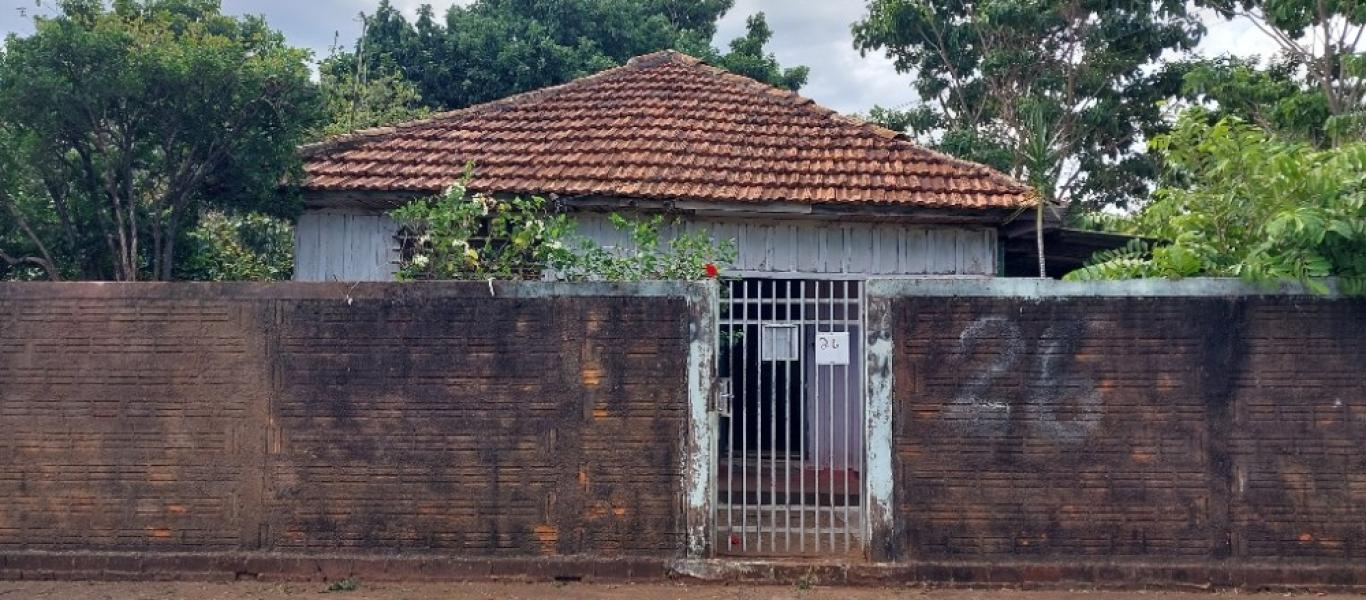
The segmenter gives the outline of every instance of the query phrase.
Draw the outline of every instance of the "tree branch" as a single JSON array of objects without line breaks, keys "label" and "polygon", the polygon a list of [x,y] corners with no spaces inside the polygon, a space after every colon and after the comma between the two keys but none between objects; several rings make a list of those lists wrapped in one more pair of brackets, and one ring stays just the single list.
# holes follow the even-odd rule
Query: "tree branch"
[{"label": "tree branch", "polygon": [[21,264],[32,264],[42,267],[52,281],[60,281],[61,277],[56,264],[46,246],[31,228],[26,218],[19,210],[5,190],[0,189],[0,201],[16,220],[20,228],[38,250],[41,257],[14,257],[0,250],[0,260],[3,260],[11,266],[17,266]]}]

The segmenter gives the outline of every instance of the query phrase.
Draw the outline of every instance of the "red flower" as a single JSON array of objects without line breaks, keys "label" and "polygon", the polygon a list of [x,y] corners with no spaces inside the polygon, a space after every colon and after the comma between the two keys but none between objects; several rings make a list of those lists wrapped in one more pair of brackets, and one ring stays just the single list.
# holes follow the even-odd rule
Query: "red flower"
[{"label": "red flower", "polygon": [[708,262],[704,266],[706,277],[711,278],[715,278],[719,276],[719,270],[717,266],[713,263]]}]

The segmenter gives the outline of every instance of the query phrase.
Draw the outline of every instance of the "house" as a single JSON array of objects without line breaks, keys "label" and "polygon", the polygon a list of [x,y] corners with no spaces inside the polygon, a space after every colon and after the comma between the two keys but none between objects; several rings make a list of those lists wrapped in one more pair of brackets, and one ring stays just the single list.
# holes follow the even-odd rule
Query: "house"
[{"label": "house", "polygon": [[627,65],[563,84],[393,127],[360,132],[306,147],[305,213],[297,226],[296,280],[391,280],[398,260],[398,225],[384,213],[415,197],[440,193],[475,165],[468,189],[489,194],[550,196],[577,221],[578,231],[604,245],[621,245],[626,237],[605,218],[614,210],[676,215],[678,227],[736,241],[738,255],[719,306],[717,372],[723,394],[717,423],[716,532],[722,554],[772,554],[777,542],[774,506],[782,505],[787,518],[784,551],[835,556],[860,547],[867,534],[863,494],[866,382],[860,338],[867,330],[864,279],[928,276],[991,277],[1001,273],[1001,228],[1035,200],[1029,188],[994,170],[925,149],[889,130],[838,115],[803,98],[670,51],[634,58]]},{"label": "house", "polygon": [[661,211],[681,217],[685,227],[736,240],[739,255],[733,273],[747,277],[828,278],[935,276],[993,276],[1000,272],[998,228],[1034,200],[1026,186],[986,167],[930,151],[889,130],[841,116],[802,97],[711,66],[678,52],[666,51],[635,58],[626,65],[560,85],[395,126],[362,131],[305,147],[305,212],[297,225],[296,280],[390,280],[397,268],[397,226],[384,212],[415,197],[439,193],[461,177],[468,162],[475,165],[472,192],[553,196],[579,220],[579,231],[607,245],[622,241],[603,216],[613,210]]}]

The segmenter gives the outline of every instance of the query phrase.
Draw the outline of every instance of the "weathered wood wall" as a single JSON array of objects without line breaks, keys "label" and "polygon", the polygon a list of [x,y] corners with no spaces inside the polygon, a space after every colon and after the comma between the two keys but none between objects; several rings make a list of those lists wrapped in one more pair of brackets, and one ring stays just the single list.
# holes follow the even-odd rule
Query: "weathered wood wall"
[{"label": "weathered wood wall", "polygon": [[[745,276],[815,277],[974,276],[991,276],[997,272],[997,239],[995,227],[909,225],[896,223],[799,219],[691,217],[678,226],[669,226],[664,233],[706,231],[715,239],[735,239],[738,256],[731,272]],[[392,281],[398,258],[395,239],[398,224],[384,215],[331,210],[306,212],[297,225],[296,281]],[[612,226],[604,213],[583,212],[574,214],[579,233],[606,246],[629,246],[628,235]]]},{"label": "weathered wood wall", "polygon": [[301,215],[296,226],[295,279],[301,281],[394,281],[399,259],[396,222],[387,215],[340,209],[309,211]]},{"label": "weathered wood wall", "polygon": [[[667,229],[666,233],[704,231],[717,240],[735,240],[738,257],[731,270],[744,276],[845,276],[862,278],[929,275],[951,275],[989,276],[996,274],[997,240],[995,228],[915,225],[893,223],[799,219],[691,217]],[[629,245],[627,234],[616,229],[603,213],[578,213],[579,232],[605,246]]]}]

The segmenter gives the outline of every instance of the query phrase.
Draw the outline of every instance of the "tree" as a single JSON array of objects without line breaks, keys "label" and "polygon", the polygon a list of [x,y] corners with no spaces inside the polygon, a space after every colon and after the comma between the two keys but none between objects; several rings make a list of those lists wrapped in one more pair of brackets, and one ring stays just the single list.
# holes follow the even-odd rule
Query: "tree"
[{"label": "tree", "polygon": [[1225,57],[1194,62],[1186,79],[1185,98],[1215,107],[1214,117],[1237,116],[1276,133],[1309,141],[1320,147],[1361,139],[1366,132],[1366,55],[1360,43],[1366,30],[1366,0],[1197,0],[1228,18],[1247,21],[1278,43],[1281,52],[1265,68],[1256,60]]},{"label": "tree", "polygon": [[[867,14],[853,26],[856,47],[863,52],[881,51],[894,60],[899,72],[915,73],[922,105],[905,111],[875,107],[870,116],[892,128],[911,132],[920,140],[956,156],[988,164],[1038,185],[1043,200],[1070,204],[1074,209],[1094,209],[1107,205],[1126,206],[1146,196],[1158,164],[1140,150],[1143,139],[1166,129],[1158,103],[1179,91],[1180,76],[1161,62],[1164,53],[1193,49],[1203,31],[1196,17],[1188,12],[1185,0],[1153,0],[1119,3],[1096,0],[870,0]],[[1038,152],[1041,135],[1046,152]]]},{"label": "tree", "polygon": [[357,73],[354,67],[345,68],[336,61],[324,61],[320,66],[320,87],[325,118],[321,127],[310,137],[319,139],[355,131],[361,129],[419,119],[431,113],[422,103],[421,95],[416,86],[395,72],[381,73],[373,77],[364,71]]},{"label": "tree", "polygon": [[710,63],[741,75],[779,87],[795,91],[805,85],[809,74],[809,67],[801,66],[783,69],[778,63],[774,54],[764,52],[764,48],[772,38],[773,33],[766,20],[763,12],[749,16],[746,21],[746,35],[731,41],[730,51],[724,54],[705,44],[700,47],[685,50]]},{"label": "tree", "polygon": [[7,151],[16,169],[0,198],[8,218],[0,233],[22,231],[30,251],[49,263],[49,276],[128,280],[173,278],[176,261],[184,255],[182,240],[204,206],[281,211],[291,204],[279,201],[278,186],[297,162],[295,150],[319,116],[316,87],[310,82],[306,51],[292,48],[260,18],[224,16],[215,0],[120,0],[108,9],[100,0],[63,0],[58,16],[35,18],[35,33],[27,37],[8,36],[0,63],[0,125],[14,140]]},{"label": "tree", "polygon": [[1123,230],[1162,241],[1153,247],[1136,242],[1123,250],[1099,254],[1090,265],[1066,276],[1075,280],[1207,276],[1241,277],[1258,282],[1300,281],[1312,289],[1325,290],[1318,277],[1340,276],[1344,292],[1366,294],[1366,143],[1359,142],[1320,150],[1304,142],[1284,140],[1232,117],[1212,124],[1198,109],[1183,115],[1172,133],[1155,139],[1152,146],[1164,156],[1169,183],[1155,191],[1155,201],[1122,224]]},{"label": "tree", "polygon": [[1320,147],[1330,146],[1330,137],[1325,129],[1332,114],[1323,93],[1303,81],[1303,68],[1296,61],[1280,58],[1263,65],[1261,59],[1254,57],[1243,58],[1227,56],[1188,62],[1182,95],[1184,99],[1206,109],[1203,113],[1214,122],[1225,117],[1234,117],[1256,125],[1266,131],[1285,138],[1306,141]]},{"label": "tree", "polygon": [[230,214],[212,210],[203,212],[197,224],[187,235],[190,249],[177,274],[180,278],[201,281],[265,281],[289,279],[293,274],[294,230],[287,221],[258,213]]},{"label": "tree", "polygon": [[382,0],[373,15],[365,17],[365,33],[356,44],[356,51],[335,56],[327,70],[355,73],[358,60],[364,64],[361,70],[380,77],[393,74],[415,85],[424,105],[435,110],[450,110],[554,85],[625,63],[634,56],[671,48],[706,56],[723,66],[733,65],[738,71],[793,90],[805,82],[805,69],[780,69],[771,55],[762,54],[762,46],[772,34],[761,14],[751,18],[747,35],[733,43],[731,52],[722,54],[708,46],[719,18],[732,6],[732,0],[689,2],[681,0],[477,0],[467,6],[453,5],[440,22],[430,6],[423,6],[412,24],[386,0]]}]

